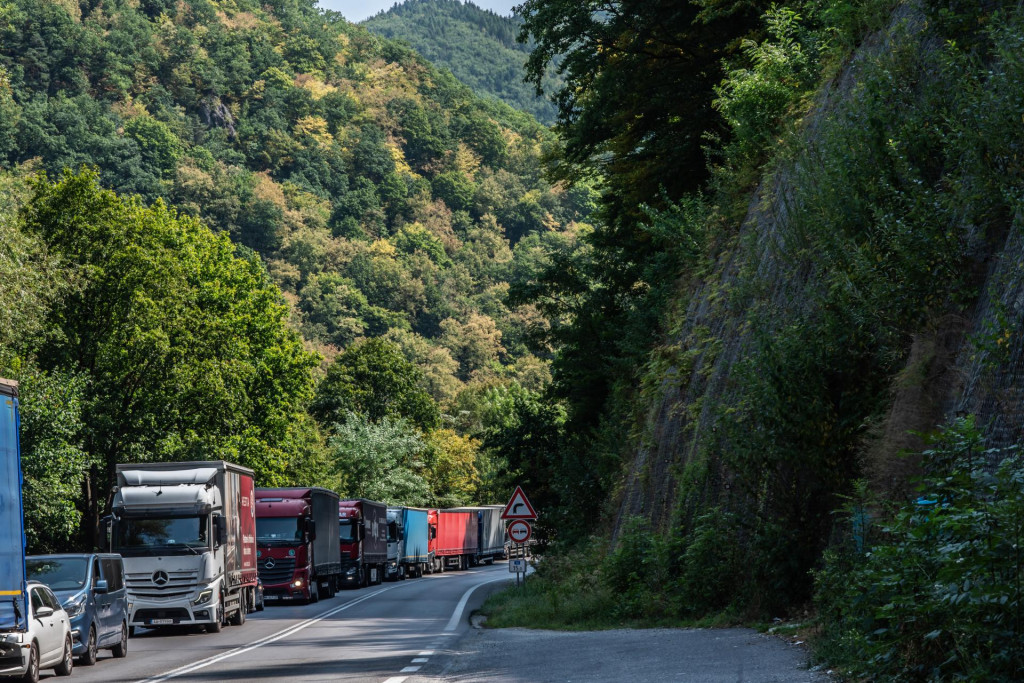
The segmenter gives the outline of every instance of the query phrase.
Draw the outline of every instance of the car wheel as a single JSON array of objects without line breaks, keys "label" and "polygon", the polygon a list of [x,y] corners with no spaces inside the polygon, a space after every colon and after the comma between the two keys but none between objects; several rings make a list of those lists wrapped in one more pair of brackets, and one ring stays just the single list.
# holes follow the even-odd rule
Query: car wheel
[{"label": "car wheel", "polygon": [[28,664],[26,670],[21,679],[25,683],[38,683],[39,679],[39,657],[38,646],[34,641],[30,647]]},{"label": "car wheel", "polygon": [[97,657],[97,640],[96,631],[94,626],[90,626],[85,652],[79,657],[79,664],[86,666],[90,666],[96,663]]},{"label": "car wheel", "polygon": [[122,658],[126,657],[128,650],[129,630],[125,623],[122,621],[121,638],[118,644],[111,649],[112,653],[115,658]]},{"label": "car wheel", "polygon": [[59,664],[53,668],[55,672],[58,676],[70,676],[73,670],[74,661],[72,640],[69,634],[65,640],[63,657]]}]

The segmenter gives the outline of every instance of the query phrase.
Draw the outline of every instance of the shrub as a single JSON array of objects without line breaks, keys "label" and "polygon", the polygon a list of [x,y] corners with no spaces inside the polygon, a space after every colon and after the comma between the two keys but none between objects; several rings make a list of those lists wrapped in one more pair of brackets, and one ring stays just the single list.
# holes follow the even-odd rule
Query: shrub
[{"label": "shrub", "polygon": [[919,484],[919,497],[902,505],[881,529],[882,540],[860,553],[854,548],[832,549],[816,579],[824,632],[820,652],[855,669],[856,675],[878,680],[1019,680],[1024,670],[1024,609],[1021,578],[1024,561],[1024,463],[1017,448],[983,450],[981,436],[972,418],[961,418],[942,430],[923,455],[926,474]]}]

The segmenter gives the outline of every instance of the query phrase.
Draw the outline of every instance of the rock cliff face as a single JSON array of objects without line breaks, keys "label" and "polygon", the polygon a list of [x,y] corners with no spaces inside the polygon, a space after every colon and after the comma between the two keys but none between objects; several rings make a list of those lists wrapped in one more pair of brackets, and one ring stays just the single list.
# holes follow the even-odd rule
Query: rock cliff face
[{"label": "rock cliff face", "polygon": [[[644,443],[638,448],[621,497],[617,526],[629,516],[645,516],[660,530],[724,503],[739,482],[727,454],[744,438],[746,423],[734,424],[755,362],[754,373],[771,371],[756,367],[755,336],[779,333],[796,321],[820,318],[827,288],[836,286],[820,257],[823,241],[807,238],[808,212],[796,221],[793,216],[803,205],[802,183],[814,182],[825,163],[817,137],[831,126],[850,125],[852,104],[861,94],[865,71],[880,72],[879,62],[900,51],[915,50],[919,82],[912,85],[923,102],[945,84],[937,56],[943,41],[929,33],[923,13],[911,4],[897,9],[887,30],[870,38],[817,98],[791,150],[757,188],[737,235],[723,248],[709,274],[690,284],[674,336],[662,349],[667,368],[649,406]],[[907,494],[907,479],[917,470],[915,461],[899,454],[921,449],[919,433],[933,430],[956,414],[974,413],[993,446],[1024,441],[1024,340],[1020,334],[1024,317],[1024,247],[1019,210],[979,228],[973,207],[965,207],[962,222],[947,226],[960,254],[957,264],[973,293],[957,298],[955,291],[940,308],[932,305],[929,314],[897,330],[896,350],[885,357],[877,407],[863,413],[852,474],[867,477],[873,489],[891,497]],[[851,388],[849,379],[835,391],[837,407]],[[851,249],[873,237],[851,237]],[[944,184],[958,176],[946,167]],[[825,347],[824,354],[843,352]]]}]

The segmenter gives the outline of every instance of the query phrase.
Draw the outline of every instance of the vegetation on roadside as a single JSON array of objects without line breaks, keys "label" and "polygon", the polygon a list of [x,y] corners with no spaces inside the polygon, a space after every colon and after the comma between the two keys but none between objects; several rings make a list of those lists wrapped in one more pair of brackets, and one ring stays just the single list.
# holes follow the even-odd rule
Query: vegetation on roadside
[{"label": "vegetation on roadside", "polygon": [[[761,18],[721,45],[722,71],[703,99],[709,108],[655,127],[658,97],[681,91],[686,73],[639,104],[623,93],[607,97],[603,87],[626,87],[616,73],[665,50],[684,49],[693,22],[729,15],[732,3],[698,3],[705,12],[687,17],[678,5],[629,7],[628,32],[596,20],[584,3],[537,0],[524,4],[526,24],[545,51],[563,50],[572,90],[559,98],[567,148],[555,172],[566,178],[600,176],[605,193],[594,232],[523,295],[548,313],[560,351],[553,366],[554,393],[567,401],[564,442],[586,452],[597,486],[576,488],[616,502],[625,467],[642,483],[656,458],[678,457],[661,471],[673,481],[639,488],[671,492],[671,512],[656,529],[617,522],[614,544],[583,569],[564,569],[573,551],[556,546],[543,561],[566,572],[540,574],[534,599],[495,597],[487,606],[499,624],[559,624],[551,605],[590,624],[627,624],[640,613],[681,623],[707,615],[756,621],[821,609],[821,656],[856,666],[856,675],[874,679],[1012,679],[1019,666],[1018,595],[1011,579],[1022,567],[1013,550],[1020,482],[1017,453],[982,448],[987,433],[950,423],[922,461],[942,460],[941,476],[962,504],[924,512],[897,477],[884,481],[875,468],[901,459],[882,427],[905,436],[907,429],[939,429],[937,362],[912,356],[913,346],[969,315],[983,289],[986,262],[1019,227],[1022,169],[1015,159],[1022,140],[1021,50],[1024,17],[1015,3],[790,2],[762,8]],[[834,513],[873,475],[874,495],[889,502],[870,512],[887,537],[856,558],[839,553],[838,538],[855,532]],[[673,182],[645,183],[648,173],[666,179],[656,164],[633,169],[658,148],[659,136],[678,140],[685,125],[705,132],[699,163],[675,146]],[[1014,314],[1002,309],[996,328],[965,340],[968,347],[998,365],[1020,330]],[[756,235],[740,229],[756,186],[762,203],[775,209]],[[913,385],[923,394],[908,425],[890,414],[900,389]],[[675,428],[686,454],[665,453],[653,442]],[[954,456],[956,439],[975,443],[973,464]],[[668,428],[651,417],[659,407],[671,416]],[[593,597],[576,590],[582,580],[597,588]],[[629,52],[633,35],[643,37],[645,49]],[[728,352],[727,370],[720,371],[715,359]],[[586,45],[615,46],[615,50],[581,50]],[[867,36],[872,44],[849,60]],[[649,126],[637,150],[638,126]]]}]

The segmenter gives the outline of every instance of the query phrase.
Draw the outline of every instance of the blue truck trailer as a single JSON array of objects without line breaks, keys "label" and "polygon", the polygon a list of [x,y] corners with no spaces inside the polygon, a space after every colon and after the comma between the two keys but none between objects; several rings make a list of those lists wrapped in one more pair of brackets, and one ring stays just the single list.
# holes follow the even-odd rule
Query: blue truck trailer
[{"label": "blue truck trailer", "polygon": [[428,509],[401,507],[393,507],[388,510],[389,521],[393,519],[397,527],[397,534],[398,562],[404,570],[404,576],[413,577],[421,577],[425,571],[430,572],[433,564],[434,559],[429,550],[429,536]]},{"label": "blue truck trailer", "polygon": [[10,380],[0,379],[0,632],[25,630],[28,612],[25,567],[25,541],[22,500],[22,477],[20,461],[19,433],[20,425],[17,383]]}]

